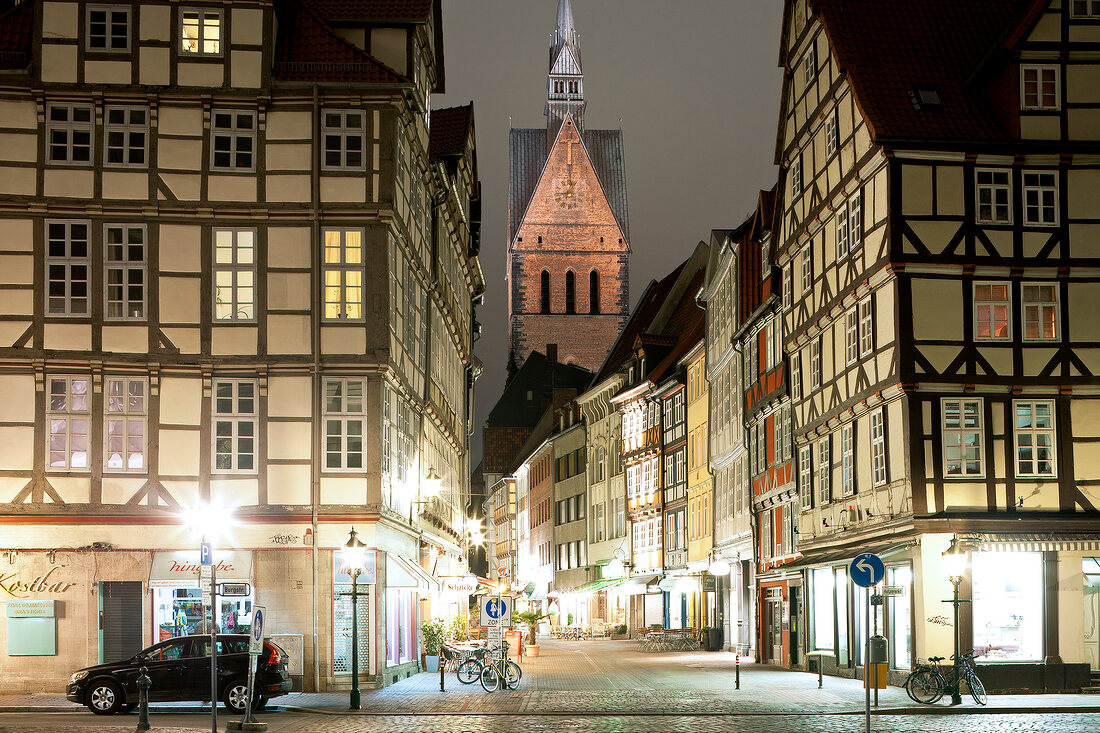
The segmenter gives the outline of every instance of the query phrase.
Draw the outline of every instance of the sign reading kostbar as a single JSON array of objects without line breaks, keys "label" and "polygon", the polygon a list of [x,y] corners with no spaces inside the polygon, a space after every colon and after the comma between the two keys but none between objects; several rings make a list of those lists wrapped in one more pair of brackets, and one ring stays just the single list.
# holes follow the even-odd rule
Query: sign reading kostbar
[{"label": "sign reading kostbar", "polygon": [[496,627],[505,628],[511,627],[512,599],[507,597],[483,597],[481,605],[481,614],[480,625],[485,627],[492,628]]}]

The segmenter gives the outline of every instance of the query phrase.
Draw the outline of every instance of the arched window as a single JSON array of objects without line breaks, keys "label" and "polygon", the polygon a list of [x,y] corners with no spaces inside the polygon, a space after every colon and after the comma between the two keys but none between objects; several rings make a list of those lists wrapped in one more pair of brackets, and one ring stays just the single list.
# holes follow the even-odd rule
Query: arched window
[{"label": "arched window", "polygon": [[550,275],[547,270],[543,270],[541,274],[541,313],[550,313]]},{"label": "arched window", "polygon": [[600,313],[599,274],[596,270],[592,270],[590,274],[590,313]]},{"label": "arched window", "polygon": [[566,295],[565,312],[570,314],[575,313],[575,276],[572,270],[566,271]]}]

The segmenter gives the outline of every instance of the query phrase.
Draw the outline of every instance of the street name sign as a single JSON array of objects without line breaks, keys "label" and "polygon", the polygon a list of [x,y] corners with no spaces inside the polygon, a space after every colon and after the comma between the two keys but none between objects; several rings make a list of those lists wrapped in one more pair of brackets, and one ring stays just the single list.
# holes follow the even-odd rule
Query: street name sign
[{"label": "street name sign", "polygon": [[220,583],[218,586],[218,594],[221,596],[235,597],[248,596],[250,592],[250,587],[249,583]]},{"label": "street name sign", "polygon": [[883,596],[902,596],[904,593],[904,586],[885,586],[883,592]]},{"label": "street name sign", "polygon": [[857,556],[851,563],[849,573],[853,582],[862,587],[871,587],[881,582],[885,574],[885,568],[881,559],[876,555],[869,553],[864,553]]}]

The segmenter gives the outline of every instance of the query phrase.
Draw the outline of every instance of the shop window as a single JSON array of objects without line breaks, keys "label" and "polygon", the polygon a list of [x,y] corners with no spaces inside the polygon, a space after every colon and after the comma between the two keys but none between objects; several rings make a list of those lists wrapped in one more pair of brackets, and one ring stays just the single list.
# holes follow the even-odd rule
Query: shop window
[{"label": "shop window", "polygon": [[887,568],[888,585],[902,588],[902,594],[888,599],[889,606],[890,642],[892,646],[891,662],[893,668],[908,670],[912,665],[912,617],[911,613],[912,569],[907,565]]},{"label": "shop window", "polygon": [[146,471],[147,419],[147,380],[143,378],[132,378],[110,377],[105,380],[105,431],[106,439],[105,466],[107,471],[121,471],[142,473]]},{"label": "shop window", "polygon": [[104,228],[104,264],[106,308],[105,316],[106,320],[143,320],[145,316],[146,270],[146,229],[144,225],[106,224]]},{"label": "shop window", "polygon": [[253,321],[255,317],[255,282],[256,268],[255,249],[256,231],[252,229],[215,229],[213,233],[214,243],[214,319],[218,321]]},{"label": "shop window", "polygon": [[828,567],[814,569],[812,578],[813,584],[813,649],[833,651],[834,647],[834,581],[832,569]]},{"label": "shop window", "polygon": [[327,470],[361,470],[364,465],[364,433],[365,413],[364,382],[363,378],[326,378],[325,383],[325,466]]},{"label": "shop window", "polygon": [[[352,671],[352,619],[353,613],[351,593],[353,584],[352,579],[340,566],[341,560],[338,553],[333,553],[334,580],[332,598],[333,628],[333,675],[350,675]],[[371,595],[374,590],[374,584],[366,584],[361,577],[357,584],[357,607],[356,611],[359,670],[360,674],[367,673],[371,665],[370,659],[372,618],[372,608]]]},{"label": "shop window", "polygon": [[213,386],[214,470],[218,472],[254,472],[256,465],[257,421],[256,382],[247,380],[219,380]]},{"label": "shop window", "polygon": [[90,268],[89,245],[89,223],[85,221],[70,222],[58,221],[47,221],[45,225],[47,244],[45,256],[47,287],[46,313],[52,316],[86,316],[89,312],[89,278]]},{"label": "shop window", "polygon": [[89,377],[60,376],[48,378],[47,417],[49,432],[47,437],[48,465],[51,470],[65,470],[86,471],[89,466],[88,446],[90,414]]},{"label": "shop window", "polygon": [[836,596],[837,662],[839,666],[846,667],[849,663],[849,649],[848,640],[849,636],[848,587],[849,588],[847,567],[834,568]]},{"label": "shop window", "polygon": [[419,658],[416,592],[415,591],[393,588],[388,588],[386,594],[387,663],[392,666],[409,662]]},{"label": "shop window", "polygon": [[987,662],[1010,661],[1039,661],[1043,659],[1043,605],[1044,589],[1041,553],[989,552],[974,553],[972,560],[973,626],[973,644],[978,660]]},{"label": "shop window", "polygon": [[363,289],[364,265],[363,229],[327,229],[323,231],[324,243],[324,278],[325,320],[362,320],[364,296]]}]

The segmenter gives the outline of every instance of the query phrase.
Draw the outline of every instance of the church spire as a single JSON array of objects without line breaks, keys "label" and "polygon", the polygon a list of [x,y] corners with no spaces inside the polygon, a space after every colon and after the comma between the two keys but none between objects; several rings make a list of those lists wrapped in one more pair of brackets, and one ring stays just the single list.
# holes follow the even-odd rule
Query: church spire
[{"label": "church spire", "polygon": [[558,0],[556,26],[552,36],[549,52],[548,95],[546,108],[548,145],[552,143],[566,115],[571,114],[578,129],[583,130],[583,116],[585,105],[583,94],[583,80],[578,35],[575,28],[571,0]]}]

